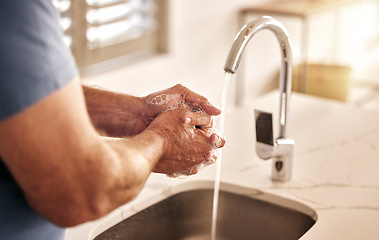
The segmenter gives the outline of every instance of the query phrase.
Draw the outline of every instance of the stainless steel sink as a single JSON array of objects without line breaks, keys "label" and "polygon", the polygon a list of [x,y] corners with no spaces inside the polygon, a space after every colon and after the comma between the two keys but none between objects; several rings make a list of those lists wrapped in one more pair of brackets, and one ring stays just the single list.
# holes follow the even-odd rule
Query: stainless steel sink
[{"label": "stainless steel sink", "polygon": [[[314,210],[298,202],[252,189],[228,184],[222,184],[219,199],[219,206],[217,222],[217,239],[222,240],[266,239],[273,240],[298,239],[315,224],[317,217]],[[166,194],[164,199],[153,204],[104,231],[93,239],[98,240],[113,240],[118,239],[129,240],[210,240],[213,197],[213,182],[198,182],[172,189]]]}]

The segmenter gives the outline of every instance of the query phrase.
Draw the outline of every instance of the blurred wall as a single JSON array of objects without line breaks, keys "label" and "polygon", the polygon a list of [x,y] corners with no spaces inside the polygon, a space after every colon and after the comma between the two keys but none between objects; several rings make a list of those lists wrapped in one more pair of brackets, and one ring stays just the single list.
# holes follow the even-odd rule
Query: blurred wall
[{"label": "blurred wall", "polygon": [[[139,60],[124,67],[83,78],[84,82],[114,90],[142,96],[180,83],[205,96],[214,103],[220,105],[224,79],[223,67],[234,38],[244,22],[254,20],[258,15],[250,15],[243,18],[239,17],[239,10],[245,7],[268,2],[263,0],[169,0],[169,53],[143,60]],[[376,30],[374,36],[378,36],[377,21],[371,21],[378,17],[377,5],[378,0],[370,0],[370,5],[352,5],[338,11],[339,21],[334,20],[329,16],[335,16],[334,12],[323,12],[312,17],[308,53],[311,62],[324,63],[334,62],[353,66],[355,71],[354,80],[365,79],[379,81],[377,72],[379,60],[379,49],[378,38],[369,45],[363,44],[368,38],[364,35],[370,32],[362,30]],[[239,104],[249,104],[255,98],[277,87],[280,62],[280,53],[276,39],[270,31],[257,34],[247,48],[242,66],[238,72],[238,78],[230,90],[229,105],[235,104],[236,99]],[[301,50],[299,46],[301,39],[301,20],[295,20],[281,16],[274,16],[286,26],[293,42],[294,64],[299,63]],[[340,33],[338,37],[341,41],[330,40],[327,36],[333,36],[336,29]],[[337,28],[332,27],[336,23]]]},{"label": "blurred wall", "polygon": [[180,83],[201,94],[206,96],[213,102],[220,105],[220,99],[223,86],[224,76],[223,66],[236,34],[240,28],[238,21],[238,13],[241,8],[264,2],[261,0],[169,0],[169,53],[133,63],[125,67],[82,78],[85,83],[91,84],[114,90],[142,96]]}]

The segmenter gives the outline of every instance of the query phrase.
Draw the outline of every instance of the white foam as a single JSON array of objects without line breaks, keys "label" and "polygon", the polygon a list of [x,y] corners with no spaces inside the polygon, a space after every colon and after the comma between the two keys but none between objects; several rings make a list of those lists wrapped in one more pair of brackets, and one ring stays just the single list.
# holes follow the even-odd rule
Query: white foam
[{"label": "white foam", "polygon": [[177,103],[162,111],[163,112],[175,110],[179,108],[180,109],[184,109],[182,108],[188,107],[187,103],[183,101],[181,101],[177,102]]},{"label": "white foam", "polygon": [[179,95],[175,94],[161,94],[156,96],[149,102],[151,105],[160,106],[166,104],[167,104],[172,100],[176,98],[178,98]]}]

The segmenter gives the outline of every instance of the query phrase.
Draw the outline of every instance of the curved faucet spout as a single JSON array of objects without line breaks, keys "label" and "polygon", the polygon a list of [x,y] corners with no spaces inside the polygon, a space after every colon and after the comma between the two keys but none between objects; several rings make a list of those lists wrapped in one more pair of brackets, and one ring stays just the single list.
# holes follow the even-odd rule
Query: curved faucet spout
[{"label": "curved faucet spout", "polygon": [[281,64],[280,81],[280,90],[281,94],[280,99],[280,116],[279,121],[280,127],[279,138],[286,138],[289,128],[288,120],[289,102],[292,80],[292,56],[291,45],[287,31],[283,25],[272,17],[264,16],[245,25],[239,32],[234,40],[233,46],[230,51],[224,67],[225,72],[235,73],[237,70],[244,50],[251,38],[259,31],[263,29],[269,29],[275,34],[280,44],[282,60]]},{"label": "curved faucet spout", "polygon": [[[275,180],[284,181],[289,180],[291,175],[293,148],[294,144],[293,140],[288,138],[289,126],[289,105],[291,92],[292,76],[292,54],[290,40],[286,29],[280,22],[270,17],[264,16],[245,25],[237,35],[228,56],[224,69],[227,72],[234,73],[237,71],[241,58],[243,52],[252,37],[259,31],[264,29],[268,29],[272,31],[278,39],[280,46],[282,59],[280,77],[280,96],[279,135],[273,145],[266,143],[273,141],[262,142],[259,140],[257,134],[257,153],[262,159],[274,158],[273,179]],[[265,129],[259,129],[261,137],[271,131]],[[266,138],[263,139],[266,139],[270,140],[270,137]]]}]

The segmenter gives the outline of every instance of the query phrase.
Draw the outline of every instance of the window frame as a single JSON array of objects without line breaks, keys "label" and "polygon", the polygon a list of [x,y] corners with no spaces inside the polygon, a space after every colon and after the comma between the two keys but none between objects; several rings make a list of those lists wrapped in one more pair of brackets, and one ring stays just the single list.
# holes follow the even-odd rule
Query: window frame
[{"label": "window frame", "polygon": [[123,66],[130,63],[133,60],[138,60],[145,59],[149,57],[168,52],[168,0],[154,0],[158,9],[155,14],[156,24],[156,28],[154,31],[137,38],[106,46],[102,46],[91,49],[91,48],[86,36],[88,24],[86,18],[86,12],[90,9],[85,0],[71,0],[71,7],[65,12],[61,13],[61,17],[67,17],[71,18],[71,26],[63,33],[72,37],[71,46],[71,50],[75,59],[81,75],[88,75]]}]

